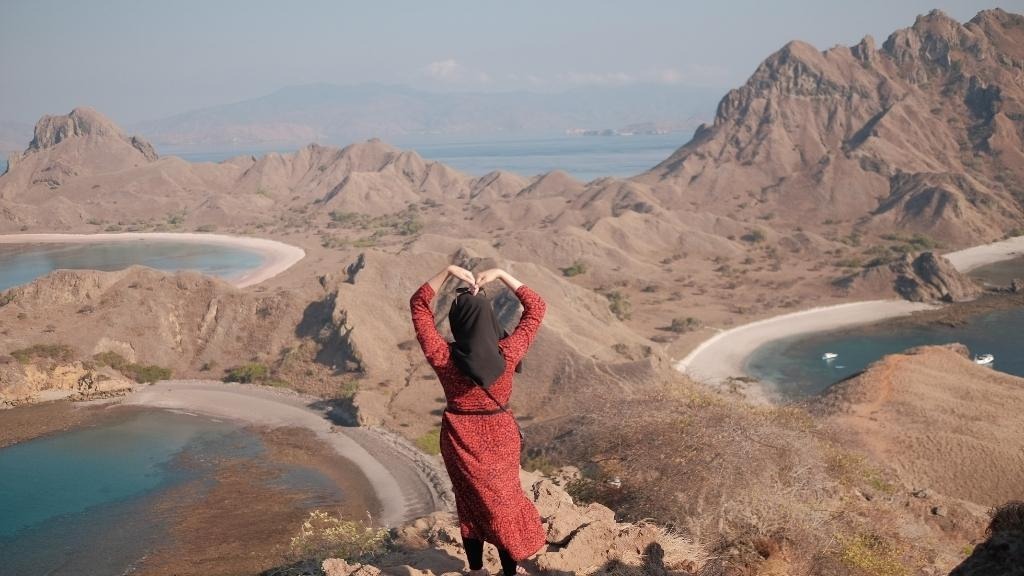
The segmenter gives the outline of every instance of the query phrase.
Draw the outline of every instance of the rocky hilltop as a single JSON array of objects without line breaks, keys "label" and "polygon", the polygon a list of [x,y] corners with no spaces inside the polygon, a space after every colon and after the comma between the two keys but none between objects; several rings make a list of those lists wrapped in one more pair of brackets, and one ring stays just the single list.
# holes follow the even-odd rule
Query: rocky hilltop
[{"label": "rocky hilltop", "polygon": [[803,42],[792,41],[762,63],[744,86],[730,91],[720,102],[713,125],[700,128],[691,142],[637,180],[657,188],[667,204],[679,208],[694,205],[743,220],[770,216],[774,221],[817,231],[832,229],[860,234],[896,229],[922,233],[956,244],[994,240],[1021,226],[1024,179],[1024,89],[1018,80],[1024,67],[1024,17],[997,9],[984,11],[963,25],[937,10],[918,18],[912,27],[894,32],[879,48],[869,36],[853,47],[838,46],[822,52]]},{"label": "rocky hilltop", "polygon": [[[687,576],[716,564],[701,547],[670,531],[649,522],[617,522],[614,511],[597,503],[579,505],[565,489],[565,483],[580,478],[579,469],[567,467],[556,472],[553,479],[536,473],[522,472],[520,478],[523,489],[540,513],[547,538],[547,546],[527,563],[540,574],[619,575],[657,574]],[[461,574],[467,569],[457,520],[451,513],[435,513],[399,528],[390,551],[366,563],[348,562],[342,559],[327,559],[321,564],[325,576],[359,576],[402,575],[435,576]],[[494,551],[487,546],[484,566],[495,574],[502,573]]]}]

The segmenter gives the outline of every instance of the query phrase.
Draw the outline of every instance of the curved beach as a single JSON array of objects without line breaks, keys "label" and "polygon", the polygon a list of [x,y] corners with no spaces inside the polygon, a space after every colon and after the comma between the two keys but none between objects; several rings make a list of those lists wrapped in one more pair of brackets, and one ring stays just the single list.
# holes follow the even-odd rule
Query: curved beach
[{"label": "curved beach", "polygon": [[[746,376],[745,364],[750,355],[761,346],[773,340],[867,324],[906,315],[934,307],[931,305],[893,299],[856,302],[820,307],[763,319],[720,332],[700,344],[683,359],[675,363],[675,368],[695,379],[712,385],[719,384],[730,378]],[[943,255],[961,272],[965,273],[981,266],[1014,258],[1024,254],[1024,236],[961,250]],[[761,392],[761,401],[769,399]]]},{"label": "curved beach", "polygon": [[377,428],[351,428],[335,426],[326,418],[324,411],[310,407],[319,400],[284,389],[274,389],[252,385],[193,380],[169,380],[142,387],[125,397],[120,404],[153,407],[191,412],[268,427],[292,426],[306,428],[359,468],[370,482],[382,507],[382,517],[378,519],[383,525],[392,526],[436,510],[451,510],[452,499],[445,475],[430,458],[395,435]]},{"label": "curved beach", "polygon": [[985,265],[1024,256],[1024,236],[1019,236],[1002,241],[969,248],[949,253],[944,255],[960,272],[965,273]]},{"label": "curved beach", "polygon": [[70,234],[57,233],[0,235],[0,244],[27,244],[50,243],[71,244],[121,242],[169,242],[219,245],[248,250],[260,254],[263,260],[262,264],[258,267],[230,280],[232,284],[239,288],[243,288],[263,282],[280,274],[304,258],[306,253],[302,248],[274,240],[260,238],[214,234],[185,232],[177,233],[153,233],[131,232],[125,233]]}]

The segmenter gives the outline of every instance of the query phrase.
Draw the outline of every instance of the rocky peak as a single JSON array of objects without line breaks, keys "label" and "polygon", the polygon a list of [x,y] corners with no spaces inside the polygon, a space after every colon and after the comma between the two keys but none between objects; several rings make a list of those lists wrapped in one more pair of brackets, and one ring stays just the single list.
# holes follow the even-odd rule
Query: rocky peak
[{"label": "rocky peak", "polygon": [[[899,65],[911,65],[916,64],[935,65],[947,70],[953,63],[952,53],[963,51],[971,53],[976,57],[980,57],[983,51],[979,38],[958,22],[939,10],[934,10],[925,15],[919,16],[912,27],[899,30],[890,35],[884,44],[882,49]],[[917,80],[926,80],[925,76]]]},{"label": "rocky peak", "polygon": [[114,122],[94,109],[86,107],[79,107],[72,110],[70,114],[57,116],[47,115],[42,117],[35,126],[33,139],[28,148],[28,152],[52,148],[66,140],[85,137],[100,137],[117,138],[128,143],[150,160],[157,160],[157,155],[151,144],[140,137],[134,136],[128,138]]},{"label": "rocky peak", "polygon": [[851,53],[860,61],[864,63],[871,63],[875,61],[877,51],[874,38],[868,34],[855,46],[851,48]]}]

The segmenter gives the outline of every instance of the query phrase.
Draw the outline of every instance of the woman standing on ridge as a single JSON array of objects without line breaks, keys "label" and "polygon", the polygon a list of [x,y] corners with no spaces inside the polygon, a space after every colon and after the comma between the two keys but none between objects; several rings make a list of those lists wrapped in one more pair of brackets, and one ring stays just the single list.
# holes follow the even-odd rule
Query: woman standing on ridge
[{"label": "woman standing on ridge", "polygon": [[[486,270],[475,276],[468,270],[452,264],[425,283],[413,294],[410,303],[414,328],[423,352],[441,382],[447,402],[442,421],[440,437],[441,453],[453,486],[462,537],[472,575],[489,574],[483,567],[483,543],[490,542],[497,547],[504,575],[526,574],[518,562],[536,553],[546,542],[538,511],[525,495],[519,481],[521,441],[518,425],[505,407],[512,393],[513,374],[536,335],[546,310],[546,304],[537,293],[500,269]],[[478,292],[482,286],[499,278],[519,299],[525,309],[512,335],[504,336],[489,300]],[[450,344],[437,331],[431,301],[449,275],[470,285],[460,289],[448,313],[454,341]]]}]

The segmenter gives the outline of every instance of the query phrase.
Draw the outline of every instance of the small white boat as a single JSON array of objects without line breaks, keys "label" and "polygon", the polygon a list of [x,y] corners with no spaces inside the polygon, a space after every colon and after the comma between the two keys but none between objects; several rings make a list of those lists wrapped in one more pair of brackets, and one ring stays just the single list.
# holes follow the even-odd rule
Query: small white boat
[{"label": "small white boat", "polygon": [[988,365],[994,363],[994,356],[991,354],[983,354],[981,355],[976,355],[974,358],[974,362],[979,365]]},{"label": "small white boat", "polygon": [[827,352],[822,355],[822,360],[832,360],[838,357],[838,353],[829,352]]}]

